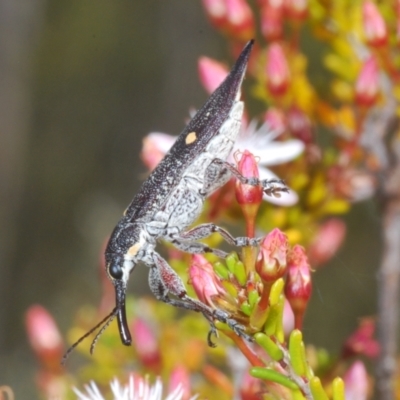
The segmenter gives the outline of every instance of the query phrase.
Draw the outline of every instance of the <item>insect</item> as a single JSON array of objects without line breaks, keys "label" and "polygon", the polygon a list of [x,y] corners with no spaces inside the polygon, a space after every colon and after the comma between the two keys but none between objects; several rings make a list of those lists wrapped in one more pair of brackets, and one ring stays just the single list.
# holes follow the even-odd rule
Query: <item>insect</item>
[{"label": "insect", "polygon": [[70,353],[80,342],[97,329],[99,330],[92,343],[90,351],[92,352],[98,339],[113,320],[117,319],[121,340],[124,345],[130,345],[132,341],[127,322],[125,306],[126,292],[129,278],[139,261],[149,267],[149,286],[156,298],[168,304],[202,313],[211,325],[207,341],[212,347],[211,334],[216,335],[215,320],[225,323],[238,335],[248,340],[252,340],[243,327],[225,311],[212,308],[188,296],[183,281],[155,249],[158,240],[162,239],[172,243],[176,248],[189,253],[212,253],[220,257],[226,257],[227,253],[210,247],[197,241],[217,232],[230,244],[236,246],[255,246],[259,244],[260,239],[244,237],[234,238],[229,232],[211,223],[203,224],[188,230],[201,213],[205,199],[222,186],[233,176],[244,183],[263,187],[266,194],[273,195],[287,190],[282,181],[276,180],[260,180],[256,178],[245,178],[227,160],[239,132],[244,105],[240,98],[242,83],[254,40],[247,43],[228,76],[191,120],[168,153],[143,184],[112,233],[105,252],[107,272],[115,288],[116,302],[115,308],[98,324],[71,346],[64,356],[64,362]]}]

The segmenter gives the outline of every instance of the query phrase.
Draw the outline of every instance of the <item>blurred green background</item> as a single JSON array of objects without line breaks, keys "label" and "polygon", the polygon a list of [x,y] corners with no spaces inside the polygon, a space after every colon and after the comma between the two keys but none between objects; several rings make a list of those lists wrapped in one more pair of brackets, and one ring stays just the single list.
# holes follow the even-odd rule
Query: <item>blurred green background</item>
[{"label": "blurred green background", "polygon": [[[207,97],[197,78],[197,57],[206,55],[231,63],[225,41],[208,24],[199,0],[95,0],[0,0],[0,305],[0,383],[12,386],[18,399],[35,399],[36,391],[34,384],[35,361],[27,345],[22,316],[29,305],[38,302],[50,310],[65,334],[77,308],[84,303],[95,304],[99,297],[98,264],[101,246],[147,173],[139,158],[142,138],[151,131],[163,131],[177,134],[182,129],[190,107],[199,107]],[[315,274],[313,298],[304,331],[306,341],[335,350],[356,325],[358,316],[375,314],[375,270],[380,258],[380,248],[378,211],[372,202],[357,205],[348,219],[349,235],[343,248],[325,268]],[[139,292],[144,289],[147,271],[143,268],[136,271],[129,290]]]}]

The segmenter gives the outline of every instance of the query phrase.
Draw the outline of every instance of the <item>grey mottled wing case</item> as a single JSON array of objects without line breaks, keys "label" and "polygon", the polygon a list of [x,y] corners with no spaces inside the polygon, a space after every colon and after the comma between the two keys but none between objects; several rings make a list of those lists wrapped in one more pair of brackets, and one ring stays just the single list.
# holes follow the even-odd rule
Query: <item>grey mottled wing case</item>
[{"label": "grey mottled wing case", "polygon": [[[214,92],[181,133],[168,153],[143,184],[127,209],[126,218],[130,220],[140,219],[144,221],[153,214],[155,210],[159,210],[171,191],[179,182],[184,171],[197,156],[203,152],[208,143],[218,132],[224,122],[228,117],[238,92],[239,92],[246,68],[253,43],[251,40],[246,45],[229,74],[223,82]],[[192,143],[186,144],[186,138],[191,132],[196,132],[196,139]]]}]

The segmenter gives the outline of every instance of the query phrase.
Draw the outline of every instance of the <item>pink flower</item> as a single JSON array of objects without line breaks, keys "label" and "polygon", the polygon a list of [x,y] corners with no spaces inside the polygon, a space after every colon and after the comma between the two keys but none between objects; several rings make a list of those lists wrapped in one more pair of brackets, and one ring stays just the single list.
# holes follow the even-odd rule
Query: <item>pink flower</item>
[{"label": "pink flower", "polygon": [[213,301],[216,296],[225,294],[225,290],[222,286],[219,277],[216,275],[212,266],[203,255],[196,254],[192,256],[192,260],[189,269],[189,278],[199,300],[205,304],[214,307]]},{"label": "pink flower", "polygon": [[203,56],[199,58],[198,65],[198,69],[200,80],[203,86],[209,94],[213,93],[216,88],[221,84],[228,74],[228,70],[225,65],[219,62],[208,57]]},{"label": "pink flower", "polygon": [[29,307],[25,315],[25,323],[29,341],[31,346],[41,363],[48,369],[59,371],[60,367],[60,361],[64,352],[64,344],[58,328],[51,314],[43,307],[39,305],[34,305]]},{"label": "pink flower", "polygon": [[356,82],[355,87],[355,99],[358,104],[368,107],[372,106],[376,101],[378,96],[379,90],[379,71],[377,62],[374,56],[370,56],[363,65]]},{"label": "pink flower", "polygon": [[310,268],[304,248],[296,244],[288,255],[288,265],[287,278],[285,286],[285,295],[293,311],[295,318],[295,329],[301,329],[304,315],[309,300],[311,296],[312,289]]},{"label": "pink flower", "polygon": [[368,0],[363,2],[362,8],[363,14],[363,19],[364,33],[368,44],[377,47],[386,45],[388,38],[387,28],[384,20],[379,10],[376,5],[373,1]]},{"label": "pink flower", "polygon": [[265,237],[261,243],[256,265],[256,270],[263,282],[273,282],[282,277],[286,273],[287,267],[288,240],[286,235],[278,229],[275,228]]},{"label": "pink flower", "polygon": [[287,61],[283,49],[280,44],[274,43],[269,47],[267,55],[267,61],[265,69],[267,80],[267,84],[269,92],[274,96],[280,96],[286,93],[289,86],[290,78],[290,73]]},{"label": "pink flower", "polygon": [[368,394],[368,377],[366,369],[364,365],[361,361],[355,361],[350,367],[345,374],[344,378],[345,388],[345,400],[365,400],[369,397]]},{"label": "pink flower", "polygon": [[323,223],[319,228],[318,232],[308,250],[309,258],[312,265],[315,266],[326,263],[339,249],[346,235],[346,224],[342,220],[335,218],[331,218]]}]

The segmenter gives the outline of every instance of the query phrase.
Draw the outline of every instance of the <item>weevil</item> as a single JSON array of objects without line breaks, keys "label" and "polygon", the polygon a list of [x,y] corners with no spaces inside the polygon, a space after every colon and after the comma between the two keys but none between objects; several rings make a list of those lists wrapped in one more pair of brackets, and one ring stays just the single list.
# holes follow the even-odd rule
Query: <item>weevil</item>
[{"label": "weevil", "polygon": [[244,106],[240,99],[242,83],[254,41],[250,40],[245,46],[229,74],[204,105],[193,117],[164,158],[144,182],[113,231],[105,251],[106,269],[115,289],[116,301],[115,308],[98,324],[71,346],[63,358],[64,363],[70,353],[80,342],[97,329],[99,330],[93,341],[90,350],[92,354],[96,341],[116,317],[122,343],[129,346],[132,341],[127,322],[125,306],[126,292],[129,278],[138,263],[143,263],[149,267],[149,286],[156,298],[168,304],[202,313],[210,324],[208,343],[212,346],[211,335],[216,333],[215,320],[225,323],[238,335],[250,341],[252,340],[243,327],[225,311],[210,307],[195,299],[188,296],[183,282],[177,274],[155,249],[157,242],[161,239],[171,243],[180,250],[190,253],[212,253],[220,257],[226,257],[227,253],[210,247],[197,241],[218,232],[227,243],[236,246],[257,246],[261,240],[255,238],[241,237],[235,238],[227,231],[212,223],[207,223],[188,229],[200,215],[206,198],[223,185],[233,176],[243,183],[263,187],[266,194],[275,195],[288,190],[281,180],[260,180],[256,178],[246,178],[239,173],[235,167],[226,161],[233,147],[239,133]]}]

